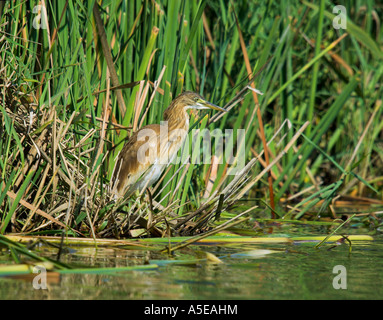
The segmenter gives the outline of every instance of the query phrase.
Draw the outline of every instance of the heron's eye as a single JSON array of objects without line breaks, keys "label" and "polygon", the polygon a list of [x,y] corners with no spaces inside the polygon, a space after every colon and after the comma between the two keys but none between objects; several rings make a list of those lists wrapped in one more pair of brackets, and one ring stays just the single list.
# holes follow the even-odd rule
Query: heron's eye
[{"label": "heron's eye", "polygon": [[200,99],[198,97],[194,97],[194,101],[196,102]]}]

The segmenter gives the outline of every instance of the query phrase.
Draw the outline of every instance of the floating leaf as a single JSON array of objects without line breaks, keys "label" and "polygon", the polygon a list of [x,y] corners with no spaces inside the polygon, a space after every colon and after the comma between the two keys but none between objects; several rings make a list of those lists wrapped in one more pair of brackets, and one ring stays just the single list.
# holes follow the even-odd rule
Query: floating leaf
[{"label": "floating leaf", "polygon": [[250,251],[233,254],[230,255],[230,258],[262,258],[272,253],[279,253],[280,251],[264,249],[256,249],[254,250],[250,250]]}]

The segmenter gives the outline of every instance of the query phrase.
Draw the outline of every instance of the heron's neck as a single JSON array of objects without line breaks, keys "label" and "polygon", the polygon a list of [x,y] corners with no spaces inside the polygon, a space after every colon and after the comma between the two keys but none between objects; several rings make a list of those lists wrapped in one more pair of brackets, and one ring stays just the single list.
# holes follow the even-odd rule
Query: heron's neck
[{"label": "heron's neck", "polygon": [[173,112],[169,114],[165,117],[165,120],[168,121],[168,127],[169,131],[175,130],[178,129],[184,130],[187,132],[189,128],[189,116],[185,108],[183,108],[177,112]]},{"label": "heron's neck", "polygon": [[160,139],[162,148],[160,146],[160,150],[164,150],[163,156],[167,160],[166,163],[172,162],[178,151],[182,146],[188,134],[189,126],[189,116],[185,108],[177,110],[173,110],[172,112],[167,112],[172,110],[166,110],[164,116],[164,120],[168,122],[166,135]]}]

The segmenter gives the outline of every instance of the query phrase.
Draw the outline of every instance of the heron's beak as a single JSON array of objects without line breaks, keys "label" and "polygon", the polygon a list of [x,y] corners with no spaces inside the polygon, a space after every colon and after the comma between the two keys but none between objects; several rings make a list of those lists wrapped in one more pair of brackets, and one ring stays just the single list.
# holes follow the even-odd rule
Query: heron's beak
[{"label": "heron's beak", "polygon": [[205,100],[199,99],[201,100],[198,100],[197,104],[206,109],[211,109],[221,111],[223,112],[227,112],[227,110],[212,103]]}]

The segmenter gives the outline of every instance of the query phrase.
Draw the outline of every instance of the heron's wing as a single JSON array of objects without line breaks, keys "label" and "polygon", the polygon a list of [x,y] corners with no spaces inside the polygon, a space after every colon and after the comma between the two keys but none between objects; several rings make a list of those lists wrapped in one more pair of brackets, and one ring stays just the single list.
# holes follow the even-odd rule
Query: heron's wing
[{"label": "heron's wing", "polygon": [[150,167],[159,151],[158,142],[157,142],[160,131],[160,125],[155,124],[146,126],[134,133],[130,139],[126,143],[120,153],[116,162],[112,178],[112,186],[116,186],[116,190],[118,194],[123,195],[124,191],[128,187],[134,184]]}]

